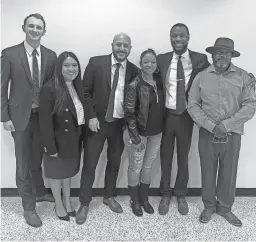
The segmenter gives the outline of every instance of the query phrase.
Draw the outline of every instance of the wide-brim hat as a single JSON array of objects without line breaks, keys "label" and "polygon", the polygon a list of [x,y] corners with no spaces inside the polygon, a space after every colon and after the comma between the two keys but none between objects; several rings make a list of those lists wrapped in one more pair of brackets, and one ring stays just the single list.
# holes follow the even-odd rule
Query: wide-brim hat
[{"label": "wide-brim hat", "polygon": [[206,50],[207,52],[212,54],[217,50],[221,48],[221,49],[225,49],[232,52],[232,56],[235,57],[239,57],[240,55],[240,53],[234,49],[234,42],[233,40],[228,38],[222,37],[223,38],[218,38],[215,42],[214,46],[206,48]]}]

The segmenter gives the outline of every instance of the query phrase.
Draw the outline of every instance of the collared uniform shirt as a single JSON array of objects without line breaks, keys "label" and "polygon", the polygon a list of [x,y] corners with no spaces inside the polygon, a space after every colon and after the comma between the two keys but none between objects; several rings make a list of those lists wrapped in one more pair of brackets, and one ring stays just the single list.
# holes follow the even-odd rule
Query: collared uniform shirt
[{"label": "collared uniform shirt", "polygon": [[[33,79],[32,75],[33,71],[33,57],[32,55],[34,48],[29,45],[26,41],[25,39],[24,44],[24,45],[26,52],[27,58],[29,66],[32,79]],[[41,49],[40,44],[36,49],[38,53],[38,55],[36,55],[37,60],[38,64],[39,72],[39,83],[40,87],[42,86],[41,83]],[[33,102],[32,107],[32,108],[36,108],[37,107]]]},{"label": "collared uniform shirt", "polygon": [[200,126],[211,132],[218,122],[222,122],[228,132],[232,132],[240,134],[244,134],[244,123],[254,116],[256,108],[256,95],[248,86],[248,82],[250,78],[247,72],[240,68],[235,66],[231,63],[230,67],[224,74],[217,73],[213,64],[196,76],[189,92],[188,111],[195,122]]},{"label": "collared uniform shirt", "polygon": [[[176,103],[177,83],[177,64],[179,56],[178,56],[174,51],[172,60],[167,72],[165,84],[166,88],[166,98],[165,107],[171,109],[176,109]],[[192,63],[189,55],[189,51],[187,50],[186,52],[181,55],[181,59],[183,66],[185,78],[185,90],[187,90],[188,84],[192,71]]]},{"label": "collared uniform shirt", "polygon": [[[125,80],[126,68],[127,60],[124,61],[120,63],[121,65],[119,71],[119,77],[117,87],[115,92],[114,109],[113,117],[116,118],[123,118],[124,116],[123,102],[124,100],[124,92]],[[113,53],[111,56],[111,87],[112,87],[114,75],[116,69],[116,65],[115,64],[119,62],[114,58]]]}]

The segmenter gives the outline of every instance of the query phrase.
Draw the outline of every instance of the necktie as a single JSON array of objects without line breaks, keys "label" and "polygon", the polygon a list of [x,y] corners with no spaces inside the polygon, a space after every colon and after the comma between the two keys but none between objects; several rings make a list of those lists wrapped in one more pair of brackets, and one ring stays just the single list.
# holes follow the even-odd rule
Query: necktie
[{"label": "necktie", "polygon": [[119,76],[119,70],[121,65],[120,63],[116,63],[116,69],[114,75],[112,86],[109,98],[108,106],[106,114],[106,116],[105,120],[108,122],[112,122],[114,121],[113,116],[114,108],[115,92],[117,87]]},{"label": "necktie", "polygon": [[33,82],[32,84],[33,90],[33,94],[32,101],[37,107],[39,104],[39,94],[40,90],[39,81],[39,71],[37,57],[38,53],[36,49],[34,49],[32,53],[32,78]]},{"label": "necktie", "polygon": [[177,64],[177,85],[176,102],[176,112],[179,113],[183,113],[186,109],[186,102],[185,85],[185,78],[184,71],[181,59],[181,56],[179,56]]}]

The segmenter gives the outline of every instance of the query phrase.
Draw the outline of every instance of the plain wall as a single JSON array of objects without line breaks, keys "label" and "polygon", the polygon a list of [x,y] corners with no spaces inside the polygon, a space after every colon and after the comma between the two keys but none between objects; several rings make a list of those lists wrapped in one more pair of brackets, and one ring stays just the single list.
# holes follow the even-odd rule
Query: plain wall
[{"label": "plain wall", "polygon": [[[255,61],[256,47],[256,33],[255,29],[256,17],[255,13],[256,1],[252,0],[145,0],[75,0],[71,1],[63,0],[54,1],[50,0],[2,0],[1,31],[1,49],[24,42],[25,36],[21,28],[24,18],[31,13],[41,13],[46,21],[46,34],[42,39],[42,44],[59,54],[63,51],[70,50],[77,54],[83,71],[91,56],[111,53],[111,44],[114,34],[121,32],[125,32],[129,34],[132,40],[132,48],[129,60],[138,65],[140,52],[148,48],[153,48],[158,54],[167,52],[172,50],[169,39],[169,33],[171,26],[178,22],[183,22],[189,26],[191,38],[188,46],[192,50],[205,53],[205,48],[213,45],[217,37],[225,36],[234,39],[236,49],[241,52],[241,57],[232,60],[234,64],[256,75]],[[256,151],[255,147],[256,121],[255,117],[245,125],[245,134],[242,138],[242,145],[240,156],[237,179],[237,188],[256,188]],[[1,124],[1,188],[15,188],[15,166],[14,143],[10,133],[5,131]],[[194,127],[193,140],[189,157],[189,187],[201,187],[201,180],[199,160],[197,147],[198,137],[198,128]],[[94,187],[103,187],[104,175],[106,160],[106,145],[104,146],[96,172]],[[128,159],[126,149],[123,154],[118,181],[118,187],[127,187],[127,175]],[[160,180],[160,161],[158,156],[153,168],[153,174],[152,187],[158,187]],[[80,172],[72,179],[72,187],[79,187],[80,177]],[[176,156],[175,154],[171,181],[173,186],[176,176]],[[212,58],[208,55],[210,63]]]}]

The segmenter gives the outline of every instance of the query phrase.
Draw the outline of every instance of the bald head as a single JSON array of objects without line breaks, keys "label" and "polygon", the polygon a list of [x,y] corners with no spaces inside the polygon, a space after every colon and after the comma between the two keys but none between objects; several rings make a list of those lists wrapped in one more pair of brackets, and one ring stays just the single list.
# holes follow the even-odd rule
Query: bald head
[{"label": "bald head", "polygon": [[131,48],[131,40],[129,36],[127,34],[123,33],[118,33],[120,34],[116,34],[114,37],[112,45],[112,52],[115,58],[118,62],[122,62],[123,61],[129,56]]}]

